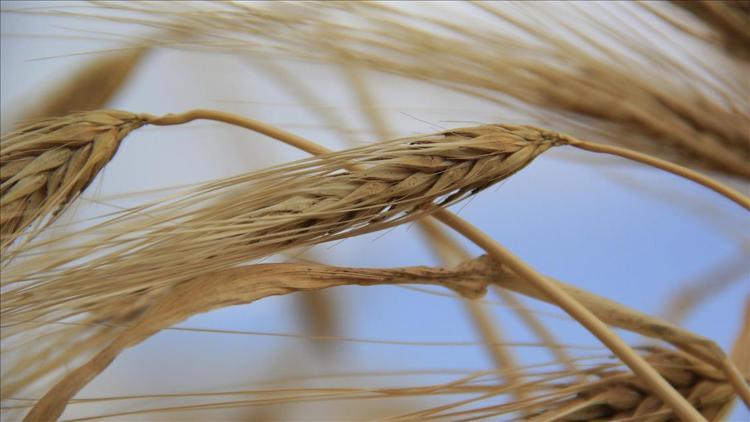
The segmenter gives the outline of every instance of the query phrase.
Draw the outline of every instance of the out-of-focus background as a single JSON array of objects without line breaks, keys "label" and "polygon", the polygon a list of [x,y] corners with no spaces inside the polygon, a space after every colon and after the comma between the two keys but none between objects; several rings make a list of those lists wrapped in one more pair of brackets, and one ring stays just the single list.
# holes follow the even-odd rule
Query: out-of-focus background
[{"label": "out-of-focus background", "polygon": [[[711,338],[727,350],[737,333],[750,282],[748,251],[749,214],[736,205],[695,184],[667,173],[617,159],[559,147],[546,153],[518,175],[452,208],[542,272],[653,315],[663,314],[668,298],[688,286],[733,267],[732,285],[713,294],[683,321],[685,328]],[[300,294],[269,298],[250,305],[230,307],[191,318],[178,326],[208,330],[166,330],[123,354],[78,397],[117,396],[253,388],[273,380],[362,372],[414,371],[397,377],[300,379],[295,385],[408,385],[451,379],[462,373],[494,367],[460,299],[445,290],[396,287],[344,287],[304,300]],[[306,62],[263,59],[247,55],[160,48],[150,51],[108,107],[157,115],[200,108],[223,110],[267,122],[335,149],[379,140],[355,98],[351,81],[338,67]],[[176,127],[148,127],[129,135],[114,159],[86,192],[66,221],[133,204],[157,194],[122,195],[222,178],[305,157],[303,153],[260,135],[221,124],[198,122]],[[46,92],[88,60],[123,45],[112,23],[64,15],[87,11],[91,4],[75,2],[2,2],[1,74],[2,132],[7,134],[14,120],[39,104]],[[393,136],[405,136],[485,123],[528,123],[529,117],[454,91],[389,75],[365,73],[366,80]],[[370,267],[440,265],[414,224],[275,257],[279,262],[298,256],[334,265]],[[292,420],[349,419],[400,413],[419,402],[425,408],[440,402],[440,397],[267,406],[187,413],[123,416],[122,420],[257,418]],[[524,364],[533,364],[553,359],[510,310],[489,293],[485,305]],[[555,334],[577,354],[607,354],[597,341],[556,309],[528,299],[526,303],[554,328]],[[101,413],[101,408],[69,406],[65,418]],[[308,102],[299,97],[279,66],[309,91]],[[56,8],[61,14],[11,13],[12,8]],[[345,129],[336,131],[318,117],[328,113]],[[739,406],[733,420],[750,420],[750,414]],[[623,332],[632,345],[646,341]],[[465,244],[476,255],[478,248]]]}]

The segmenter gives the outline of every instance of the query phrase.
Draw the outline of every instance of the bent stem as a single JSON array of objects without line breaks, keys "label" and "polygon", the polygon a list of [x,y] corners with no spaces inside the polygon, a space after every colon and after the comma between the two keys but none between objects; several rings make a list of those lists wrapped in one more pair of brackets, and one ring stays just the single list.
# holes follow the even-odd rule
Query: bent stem
[{"label": "bent stem", "polygon": [[[583,376],[579,372],[572,358],[559,343],[554,336],[540,320],[527,308],[521,302],[510,289],[495,283],[493,287],[503,301],[513,309],[518,317],[529,327],[562,365],[571,373],[575,373],[580,380]],[[448,265],[456,260],[461,263],[466,263],[471,259],[471,255],[455,240],[442,230],[434,218],[426,218],[419,221],[420,227],[431,239],[431,245],[440,256],[444,263]],[[491,324],[482,324],[483,319],[488,317],[486,311],[477,303],[468,302],[473,305],[468,308],[480,331],[489,330],[493,328]],[[492,344],[492,330],[484,334],[488,344]]]},{"label": "bent stem", "polygon": [[505,265],[550,298],[554,302],[585,327],[620,358],[628,367],[646,383],[661,400],[670,405],[683,420],[705,421],[702,415],[692,406],[652,367],[605,324],[586,308],[509,251],[480,230],[451,212],[443,209],[433,212],[433,216],[484,249],[492,258]]},{"label": "bent stem", "polygon": [[210,120],[222,122],[241,127],[260,133],[307,152],[313,155],[320,155],[333,152],[324,147],[306,139],[263,122],[221,111],[202,109],[196,109],[180,114],[169,114],[159,117],[148,114],[140,114],[139,117],[144,121],[150,124],[161,126],[176,125],[187,123],[196,120]]},{"label": "bent stem", "polygon": [[133,325],[129,326],[105,347],[84,364],[67,374],[39,399],[23,420],[28,422],[57,420],[62,414],[70,400],[85,386],[113,362],[121,352],[140,343],[165,328],[176,324],[193,315],[233,305],[246,304],[271,296],[283,295],[299,291],[309,291],[344,285],[373,286],[383,284],[429,284],[447,287],[468,298],[475,298],[484,294],[488,282],[487,277],[476,274],[470,269],[460,270],[433,269],[425,267],[415,267],[392,270],[335,268],[323,265],[279,264],[257,264],[209,273],[182,283],[159,297]]},{"label": "bent stem", "polygon": [[563,136],[569,145],[581,149],[593,152],[614,155],[655,167],[685,178],[700,184],[722,195],[736,203],[750,212],[750,199],[738,191],[709,177],[688,168],[656,157],[631,150],[626,148],[584,141],[567,136]]}]

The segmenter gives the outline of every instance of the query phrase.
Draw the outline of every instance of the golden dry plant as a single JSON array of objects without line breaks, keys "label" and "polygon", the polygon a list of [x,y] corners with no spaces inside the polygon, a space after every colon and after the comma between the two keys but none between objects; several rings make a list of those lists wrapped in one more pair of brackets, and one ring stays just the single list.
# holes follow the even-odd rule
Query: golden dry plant
[{"label": "golden dry plant", "polygon": [[[688,165],[750,179],[750,129],[748,115],[750,88],[747,78],[747,63],[698,45],[695,51],[679,49],[680,33],[673,39],[654,28],[653,18],[684,12],[655,3],[625,5],[616,10],[626,18],[638,13],[640,6],[653,15],[643,17],[642,27],[635,30],[625,24],[615,28],[580,5],[540,7],[527,5],[512,16],[501,3],[471,2],[484,16],[465,15],[466,20],[476,19],[474,26],[381,2],[312,3],[270,6],[243,2],[231,2],[212,7],[144,7],[121,3],[105,3],[101,5],[133,13],[126,20],[157,28],[191,28],[198,45],[232,52],[266,54],[275,50],[281,55],[328,62],[350,63],[443,85],[500,104],[528,107],[541,121],[555,121],[574,136],[626,144]],[[728,23],[713,26],[746,34],[744,8],[727,1],[722,7],[712,2],[690,2],[692,10],[716,10],[716,15],[698,12],[706,21],[715,22],[713,16],[723,16]],[[672,17],[671,21],[683,22],[678,28],[698,27],[688,16]],[[729,38],[744,46],[748,39],[736,35]],[[701,60],[701,54],[715,55],[712,61]],[[566,19],[579,23],[570,25]]]},{"label": "golden dry plant", "polygon": [[[2,391],[3,420],[175,419],[498,420],[570,420],[725,421],[737,407],[750,409],[750,300],[729,319],[742,327],[722,348],[713,336],[678,325],[701,301],[701,292],[729,288],[747,274],[721,266],[727,276],[708,277],[674,294],[664,320],[578,284],[548,276],[506,248],[503,233],[481,229],[459,214],[470,201],[496,194],[491,188],[519,179],[559,151],[578,151],[577,157],[603,155],[628,160],[634,167],[659,169],[703,189],[745,223],[750,206],[750,87],[748,83],[747,7],[731,3],[617,4],[599,10],[582,4],[522,5],[488,2],[463,3],[450,18],[441,4],[358,2],[191,2],[159,3],[90,2],[81,7],[8,7],[2,16],[49,16],[149,28],[165,38],[121,33],[115,39],[129,43],[119,56],[92,60],[0,139]],[[298,366],[345,367],[344,347],[326,348],[313,360],[291,347],[278,354],[293,364],[269,365],[259,352],[247,356],[252,374],[276,379],[215,389],[200,379],[181,379],[193,388],[116,394],[97,392],[97,382],[131,353],[163,333],[187,332],[260,336],[258,332],[187,327],[187,320],[244,304],[252,311],[273,297],[344,289],[350,286],[409,290],[424,299],[442,296],[459,301],[479,339],[492,368],[451,371],[348,371],[302,375],[294,372]],[[299,104],[306,105],[325,128],[350,142],[334,150],[277,125],[229,111],[190,107],[183,113],[155,114],[109,102],[123,87],[147,51],[154,57],[174,49],[239,57],[282,85]],[[141,134],[201,130],[194,122],[236,127],[243,135],[260,134],[312,156],[162,191],[163,195],[87,218],[77,216],[78,207],[109,202],[91,189]],[[516,123],[502,119],[408,135],[391,126],[379,99],[376,78],[395,73],[409,84],[421,81],[441,95],[458,92],[525,121]],[[331,264],[322,248],[399,228],[411,237],[414,224],[441,265]],[[310,303],[306,334],[265,334],[344,344],[456,347],[463,343],[380,340],[316,331],[365,312],[339,295]],[[304,69],[310,61],[327,66],[357,105],[329,108]],[[579,346],[537,306],[558,310],[554,317],[587,333],[597,346]],[[537,341],[515,341],[511,324],[491,311],[490,305],[504,306]],[[517,347],[544,349],[551,360],[529,362]],[[541,229],[530,218],[513,222],[533,238]],[[363,130],[343,113],[360,113],[370,130]],[[486,211],[503,221],[504,207]],[[740,234],[741,255],[747,256],[747,240]],[[395,376],[392,384],[373,381],[382,376]],[[415,375],[429,376],[429,381],[413,383]],[[407,247],[393,248],[410,260]],[[452,364],[453,353],[440,360]],[[490,289],[500,301],[485,296]]]}]

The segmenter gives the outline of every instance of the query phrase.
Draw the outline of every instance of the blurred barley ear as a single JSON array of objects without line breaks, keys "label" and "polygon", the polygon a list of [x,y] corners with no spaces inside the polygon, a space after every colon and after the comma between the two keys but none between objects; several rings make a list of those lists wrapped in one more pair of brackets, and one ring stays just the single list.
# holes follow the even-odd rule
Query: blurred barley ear
[{"label": "blurred barley ear", "polygon": [[103,108],[121,91],[150,50],[148,47],[131,47],[108,53],[103,53],[83,64],[81,68],[48,91],[42,99],[36,101],[39,103],[29,108],[19,120],[23,122],[41,118],[58,117],[77,112],[95,110]]},{"label": "blurred barley ear", "polygon": [[718,42],[732,54],[743,60],[750,60],[750,1],[745,0],[725,1],[713,1],[699,0],[695,1],[673,0],[673,3],[693,14],[696,18],[702,20],[714,30]]}]

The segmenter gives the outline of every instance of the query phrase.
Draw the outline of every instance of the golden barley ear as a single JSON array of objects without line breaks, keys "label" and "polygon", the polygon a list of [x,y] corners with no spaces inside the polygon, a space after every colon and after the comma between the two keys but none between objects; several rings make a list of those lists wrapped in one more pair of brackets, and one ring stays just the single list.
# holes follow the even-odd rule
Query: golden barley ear
[{"label": "golden barley ear", "polygon": [[[544,415],[545,420],[581,421],[586,420],[638,420],[657,421],[674,420],[675,416],[634,374],[600,368],[593,370],[599,379],[588,383],[579,383],[560,386],[560,394],[540,408],[535,407],[534,411]],[[737,397],[737,392],[723,373],[712,367],[699,362],[681,353],[659,348],[645,349],[647,361],[697,410],[708,420],[713,421],[725,420]],[[749,373],[750,361],[750,298],[746,305],[741,330],[734,342],[732,360],[746,377]]]},{"label": "golden barley ear", "polygon": [[[637,376],[629,372],[603,364],[583,371],[596,377],[581,382],[552,385],[552,391],[535,399],[526,406],[531,413],[532,420],[561,421],[622,420],[664,421],[675,420],[676,415],[673,410],[663,404]],[[659,348],[651,348],[644,352],[644,357],[702,416],[711,421],[721,419],[717,418],[735,398],[732,387],[723,376],[721,372],[684,357],[677,352]]]},{"label": "golden barley ear", "polygon": [[113,157],[124,137],[133,130],[143,125],[143,121],[135,114],[112,110],[98,110],[39,120],[25,125],[0,139],[1,150],[0,155],[0,217],[2,245],[7,246],[17,238],[36,220],[49,216],[53,219],[92,182],[98,173]]},{"label": "golden barley ear", "polygon": [[[77,270],[61,267],[49,274],[49,256],[40,261],[30,262],[17,272],[11,267],[6,272],[4,282],[9,285],[26,279],[39,268],[35,275],[50,281],[35,284],[34,288],[51,289],[38,297],[41,301],[23,311],[30,319],[37,311],[49,316],[55,310],[69,307],[66,297],[71,294],[90,298],[80,310],[103,306],[103,302],[88,295],[97,295],[107,286],[122,292],[173,285],[212,269],[225,268],[287,249],[345,238],[394,226],[418,218],[426,213],[465,198],[519,171],[558,140],[554,133],[528,127],[492,125],[473,128],[458,129],[438,134],[397,140],[357,149],[343,151],[232,179],[207,185],[190,197],[183,200],[177,208],[172,204],[152,208],[149,214],[163,216],[146,221],[133,217],[130,224],[123,220],[120,233],[124,237],[138,226],[145,230],[141,248],[133,250],[123,244],[120,249],[81,265]],[[20,311],[13,304],[25,301],[10,288],[2,297],[4,316]],[[221,196],[221,202],[213,202],[217,194],[216,186],[237,188],[235,195]],[[78,250],[69,255],[65,251],[56,266],[81,257]],[[81,288],[67,292],[55,287],[64,285],[69,280]],[[352,163],[367,166],[342,172],[341,167]],[[197,233],[205,233],[206,226],[212,229],[204,238],[196,238],[192,229],[198,227]],[[99,281],[84,285],[78,284],[90,276]],[[216,247],[222,248],[223,254],[207,253]],[[152,260],[153,266],[142,266],[142,259]],[[133,273],[122,272],[123,267],[131,268]]]}]

